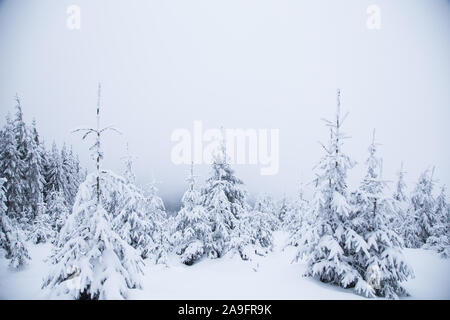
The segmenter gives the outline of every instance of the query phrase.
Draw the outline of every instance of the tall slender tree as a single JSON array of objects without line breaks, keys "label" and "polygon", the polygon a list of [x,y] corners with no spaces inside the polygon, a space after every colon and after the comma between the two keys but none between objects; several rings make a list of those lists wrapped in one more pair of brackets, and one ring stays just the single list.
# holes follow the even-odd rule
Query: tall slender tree
[{"label": "tall slender tree", "polygon": [[23,170],[24,166],[19,152],[14,129],[14,123],[8,114],[2,140],[2,147],[0,151],[0,173],[2,177],[6,179],[5,185],[7,213],[10,218],[18,219],[22,218],[25,199],[25,187],[23,178],[24,174]]},{"label": "tall slender tree", "polygon": [[395,215],[394,199],[386,195],[387,182],[382,179],[382,159],[376,155],[378,145],[375,141],[375,130],[372,141],[369,147],[369,156],[366,162],[367,172],[356,194],[351,223],[352,234],[349,240],[353,240],[351,245],[346,248],[352,259],[351,263],[361,276],[356,284],[356,291],[369,297],[377,296],[391,298],[396,298],[407,295],[406,289],[400,284],[414,275],[410,266],[406,262],[402,252],[403,242],[402,238],[390,227],[390,223]]},{"label": "tall slender tree", "polygon": [[44,175],[44,162],[43,158],[44,150],[40,143],[35,120],[33,120],[30,132],[29,146],[28,153],[25,159],[26,169],[27,193],[27,197],[31,219],[34,220],[39,214],[43,214],[44,201],[43,196],[43,191],[45,182]]},{"label": "tall slender tree", "polygon": [[193,173],[194,166],[192,162],[189,176],[187,179],[188,185],[188,189],[184,194],[182,198],[182,207],[175,219],[175,231],[174,235],[176,247],[176,253],[181,257],[181,262],[187,265],[191,265],[209,253],[211,249],[212,240],[211,223],[206,211],[202,204],[202,200],[200,192],[196,189],[194,171]]},{"label": "tall slender tree", "polygon": [[7,208],[6,204],[7,202],[5,190],[3,186],[7,180],[3,178],[0,178],[0,249],[4,249],[6,258],[10,260],[9,266],[15,269],[19,269],[26,265],[31,258],[30,257],[27,249],[24,243],[24,236],[20,229],[19,229],[15,220],[9,218],[7,214]]},{"label": "tall slender tree", "polygon": [[130,154],[129,149],[129,143],[127,143],[126,146],[126,155],[122,158],[125,166],[124,172],[123,174],[128,183],[132,184],[136,184],[136,178],[133,167],[133,163],[136,158],[135,156]]},{"label": "tall slender tree", "polygon": [[435,222],[430,231],[430,235],[426,241],[425,248],[432,249],[436,250],[443,258],[450,258],[450,206],[447,201],[446,188],[444,185],[441,189],[440,193],[436,199],[435,204],[433,211],[435,218]]},{"label": "tall slender tree", "polygon": [[434,173],[434,167],[431,172],[428,170],[424,171],[420,176],[415,188],[411,196],[410,205],[408,210],[404,232],[405,243],[407,247],[414,248],[419,248],[425,244],[428,238],[432,233],[433,226],[437,222],[434,214],[435,200],[433,195],[434,181],[433,177]]},{"label": "tall slender tree", "polygon": [[241,247],[242,242],[239,239],[238,221],[243,214],[248,210],[248,205],[246,202],[246,192],[243,187],[243,182],[235,176],[234,172],[227,160],[225,135],[223,133],[220,144],[220,148],[213,158],[211,176],[206,180],[206,185],[202,192],[203,198],[203,204],[212,222],[212,232],[213,236],[212,249],[210,252],[210,257],[220,257],[227,253],[230,249],[235,249],[242,252],[243,247]]},{"label": "tall slender tree", "polygon": [[100,129],[100,104],[101,88],[99,84],[98,92],[97,113],[97,125],[95,129],[90,128],[75,130],[84,132],[83,139],[91,134],[95,134],[95,144],[90,148],[94,153],[94,157],[96,164],[96,171],[86,177],[86,181],[80,185],[72,212],[64,226],[55,251],[53,255],[54,269],[45,280],[43,286],[53,288],[57,294],[62,293],[68,294],[75,299],[110,299],[127,298],[129,288],[140,288],[143,262],[138,251],[131,246],[114,231],[112,225],[112,214],[106,211],[102,203],[101,162],[103,155],[101,147],[101,135],[108,130],[116,130],[111,127]]},{"label": "tall slender tree", "polygon": [[337,94],[337,111],[334,121],[325,120],[326,124],[330,129],[331,134],[328,146],[322,145],[326,153],[317,166],[319,171],[315,183],[316,188],[313,203],[311,209],[315,219],[311,230],[308,230],[300,240],[298,258],[307,256],[307,266],[306,275],[316,277],[323,282],[335,284],[345,288],[354,286],[362,276],[354,268],[346,250],[347,243],[355,241],[352,237],[353,231],[349,226],[349,219],[351,208],[348,197],[347,176],[347,171],[354,166],[354,162],[343,152],[343,142],[345,136],[341,129],[347,115],[343,115],[340,106],[340,90]]}]

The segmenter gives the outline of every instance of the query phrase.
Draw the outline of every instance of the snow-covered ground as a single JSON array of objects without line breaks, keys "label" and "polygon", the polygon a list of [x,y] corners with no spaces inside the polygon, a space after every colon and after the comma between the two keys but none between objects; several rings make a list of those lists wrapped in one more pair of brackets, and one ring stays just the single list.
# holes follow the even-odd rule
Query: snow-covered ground
[{"label": "snow-covered ground", "polygon": [[[282,232],[275,232],[275,251],[266,257],[261,257],[258,261],[246,262],[241,260],[237,256],[214,260],[204,260],[192,266],[186,266],[179,263],[176,256],[171,257],[170,267],[150,265],[146,266],[143,290],[132,290],[129,298],[134,299],[363,299],[350,289],[346,290],[319,282],[313,279],[301,276],[305,267],[303,263],[290,263],[295,254],[295,248],[288,247],[283,250],[286,234]],[[51,297],[49,291],[41,289],[42,280],[50,268],[50,264],[44,261],[50,252],[51,246],[46,244],[30,246],[31,264],[21,271],[13,271],[8,269],[8,261],[0,257],[0,299],[47,299]],[[416,277],[405,284],[413,299],[450,299],[450,278],[447,274],[450,270],[450,260],[441,259],[435,252],[419,249],[405,249],[407,261],[412,265]]]}]

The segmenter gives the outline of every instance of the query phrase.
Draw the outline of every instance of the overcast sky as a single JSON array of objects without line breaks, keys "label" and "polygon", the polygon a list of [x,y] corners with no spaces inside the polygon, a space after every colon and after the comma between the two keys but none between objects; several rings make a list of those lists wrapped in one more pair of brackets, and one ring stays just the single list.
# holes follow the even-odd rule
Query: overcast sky
[{"label": "overcast sky", "polygon": [[[129,141],[131,152],[138,157],[135,164],[139,184],[145,184],[155,178],[164,200],[178,200],[185,188],[186,165],[173,165],[170,156],[172,147],[171,134],[177,128],[193,129],[193,120],[202,120],[204,128],[263,128],[280,130],[280,170],[276,176],[260,176],[260,167],[252,165],[235,166],[238,176],[242,178],[252,194],[266,191],[278,196],[295,193],[300,179],[308,183],[313,177],[312,168],[323,153],[317,141],[326,141],[329,133],[320,118],[331,118],[335,112],[336,88],[342,88],[342,107],[350,113],[344,130],[352,137],[346,142],[345,151],[361,164],[350,173],[351,184],[356,185],[363,173],[362,168],[373,128],[377,128],[377,138],[382,145],[378,152],[384,159],[384,177],[393,180],[402,160],[404,162],[410,189],[421,171],[436,164],[436,177],[443,183],[450,184],[449,121],[450,117],[450,2],[442,0],[367,1],[223,0],[120,1],[2,0],[0,4],[0,115],[2,125],[7,111],[13,111],[15,93],[21,95],[26,121],[36,117],[39,130],[47,142],[71,143],[85,165],[92,169],[86,142],[69,132],[80,125],[94,125],[97,83],[101,81],[103,88],[103,124],[115,124],[125,134],[120,137],[111,134],[105,137],[105,166],[117,172],[122,170],[121,158],[125,152],[125,142]],[[72,3],[81,8],[81,30],[71,30],[66,26],[67,8]],[[381,10],[381,29],[367,29],[367,7],[374,4]],[[201,180],[206,179],[209,168],[204,164],[196,168]]]}]

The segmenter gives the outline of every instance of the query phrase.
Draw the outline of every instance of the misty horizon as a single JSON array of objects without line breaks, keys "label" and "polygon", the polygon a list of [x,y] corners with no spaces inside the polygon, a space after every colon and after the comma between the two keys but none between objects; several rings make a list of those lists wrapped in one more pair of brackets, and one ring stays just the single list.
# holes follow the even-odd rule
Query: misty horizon
[{"label": "misty horizon", "polygon": [[[381,29],[371,31],[366,25],[368,3],[356,1],[344,8],[331,1],[299,3],[285,0],[277,7],[263,0],[257,8],[248,1],[224,4],[201,1],[165,3],[153,2],[137,3],[76,1],[81,9],[81,30],[69,30],[66,26],[68,2],[1,1],[0,6],[0,58],[1,78],[0,99],[2,124],[6,114],[14,111],[14,94],[21,96],[25,119],[29,123],[36,117],[38,129],[48,147],[52,143],[72,145],[83,166],[92,172],[94,165],[89,156],[88,144],[70,132],[77,127],[95,125],[96,83],[103,83],[102,125],[113,124],[123,132],[122,136],[106,135],[103,140],[105,154],[104,167],[120,173],[123,169],[121,159],[126,153],[126,142],[130,147],[130,153],[136,155],[135,168],[138,185],[144,185],[155,179],[160,194],[169,210],[176,210],[185,189],[189,165],[174,165],[170,158],[172,147],[171,134],[178,129],[193,130],[194,121],[201,120],[206,128],[280,129],[279,173],[271,176],[260,175],[260,165],[232,165],[238,177],[243,180],[252,198],[259,193],[268,193],[279,199],[285,194],[295,197],[300,181],[307,183],[314,179],[313,168],[323,154],[319,142],[327,143],[328,131],[321,118],[332,119],[336,106],[336,88],[342,89],[342,109],[350,112],[343,129],[351,138],[344,143],[344,151],[359,163],[350,173],[351,190],[359,184],[373,129],[376,129],[386,179],[394,182],[402,160],[407,173],[406,180],[410,188],[424,169],[436,166],[436,177],[441,185],[450,183],[448,140],[450,67],[448,59],[450,42],[445,32],[450,26],[448,1],[435,1],[427,5],[419,1],[379,2],[382,9]],[[196,165],[199,186],[208,177],[209,165]]]}]

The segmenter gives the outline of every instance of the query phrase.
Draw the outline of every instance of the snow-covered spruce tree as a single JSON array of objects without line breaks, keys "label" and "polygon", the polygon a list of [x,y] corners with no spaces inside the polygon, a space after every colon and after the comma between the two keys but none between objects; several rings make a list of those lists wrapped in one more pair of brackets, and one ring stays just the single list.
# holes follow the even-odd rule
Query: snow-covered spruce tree
[{"label": "snow-covered spruce tree", "polygon": [[73,205],[74,198],[72,195],[74,188],[78,188],[79,184],[79,180],[68,179],[68,172],[71,170],[68,163],[65,151],[61,152],[58,149],[55,142],[53,142],[51,150],[47,151],[45,158],[44,175],[45,179],[44,194],[46,205],[46,212],[55,235],[60,231],[68,216],[70,209]]},{"label": "snow-covered spruce tree", "polygon": [[238,241],[241,258],[245,260],[251,259],[254,254],[259,255],[267,255],[273,248],[273,234],[272,230],[276,222],[277,222],[271,212],[257,210],[257,208],[243,213],[238,221],[238,227],[236,230],[239,235],[233,239]]},{"label": "snow-covered spruce tree", "polygon": [[407,220],[408,200],[406,188],[406,184],[404,180],[404,177],[406,173],[403,168],[403,163],[402,161],[400,169],[397,173],[397,181],[395,190],[393,194],[394,203],[396,215],[392,218],[391,225],[394,230],[403,237],[405,226]]},{"label": "snow-covered spruce tree", "polygon": [[101,147],[101,135],[111,127],[100,129],[100,86],[99,84],[97,110],[97,129],[88,128],[75,130],[85,132],[83,139],[92,134],[96,135],[95,144],[90,148],[93,150],[96,163],[96,171],[86,177],[86,181],[81,184],[77,194],[73,210],[62,230],[58,244],[52,258],[55,265],[54,269],[44,281],[43,286],[53,289],[57,294],[64,293],[76,299],[115,299],[127,297],[128,289],[140,287],[140,275],[142,271],[143,262],[138,252],[125,241],[112,229],[111,214],[104,209],[101,199],[103,188],[101,184],[101,161],[103,154]]},{"label": "snow-covered spruce tree", "polygon": [[401,202],[403,202],[407,200],[406,189],[406,184],[404,180],[404,177],[406,173],[403,168],[403,163],[402,161],[400,169],[397,174],[398,179],[396,185],[395,191],[393,195],[394,200]]},{"label": "snow-covered spruce tree", "polygon": [[66,186],[63,165],[60,153],[57,146],[54,141],[51,148],[47,153],[47,159],[45,176],[46,184],[45,186],[46,194],[56,191],[57,192],[61,192],[65,197],[67,193],[65,190]]},{"label": "snow-covered spruce tree", "polygon": [[7,209],[6,202],[7,202],[5,190],[3,186],[7,180],[3,178],[0,178],[0,248],[4,250],[6,258],[11,260],[9,266],[17,270],[27,264],[30,259],[26,246],[24,244],[24,237],[21,231],[17,227],[17,223],[10,219],[7,214]]},{"label": "snow-covered spruce tree", "polygon": [[304,187],[303,183],[300,183],[298,193],[288,211],[286,212],[283,225],[283,229],[289,232],[294,233],[299,230],[300,230],[303,223],[303,219],[304,219],[309,209],[309,204],[305,197],[304,192]]},{"label": "snow-covered spruce tree", "polygon": [[73,203],[80,184],[80,167],[78,161],[73,154],[72,147],[68,150],[64,143],[61,152],[62,176],[65,182],[65,185],[63,190],[67,201],[71,206]]},{"label": "snow-covered spruce tree", "polygon": [[286,216],[285,223],[283,228],[289,232],[288,245],[298,246],[301,242],[303,237],[309,230],[314,220],[313,217],[309,216],[311,213],[309,201],[305,199],[304,192],[304,187],[303,183],[300,183],[298,195],[296,201],[294,202],[292,210],[289,210]]},{"label": "snow-covered spruce tree", "polygon": [[260,195],[256,200],[253,209],[245,209],[237,221],[237,226],[234,231],[234,236],[232,237],[231,246],[234,250],[238,252],[243,260],[251,260],[254,255],[267,255],[273,248],[273,231],[277,230],[279,226],[278,213],[275,205],[272,199],[269,195]]},{"label": "snow-covered spruce tree", "polygon": [[53,221],[49,215],[46,209],[46,205],[39,205],[36,211],[36,215],[32,222],[31,227],[30,225],[28,236],[28,240],[31,240],[35,244],[50,242],[54,242],[56,235],[56,230],[53,229]]},{"label": "snow-covered spruce tree", "polygon": [[7,214],[10,218],[18,220],[22,217],[23,207],[25,200],[25,193],[26,187],[24,184],[24,165],[18,150],[17,142],[14,130],[14,123],[8,114],[6,121],[6,125],[4,129],[1,149],[0,150],[0,175],[7,180],[4,184],[6,195]]},{"label": "snow-covered spruce tree", "polygon": [[157,227],[149,213],[148,199],[143,190],[136,186],[135,181],[135,177],[132,169],[134,157],[129,155],[128,150],[128,143],[127,146],[127,155],[123,158],[125,166],[124,178],[107,171],[102,172],[102,184],[107,186],[108,193],[102,193],[102,200],[109,211],[113,213],[114,219],[114,228],[124,240],[134,248],[138,250],[143,259],[147,259],[155,246],[154,234]]},{"label": "snow-covered spruce tree", "polygon": [[140,277],[142,270],[143,262],[138,252],[119,236],[112,228],[111,216],[103,207],[102,203],[97,198],[96,184],[97,180],[97,173],[91,173],[80,186],[72,212],[63,228],[55,251],[51,259],[55,265],[53,270],[45,280],[43,286],[53,289],[57,295],[66,294],[75,299],[114,299],[127,298],[129,288],[141,288]]},{"label": "snow-covered spruce tree", "polygon": [[267,194],[262,194],[257,197],[252,211],[262,212],[265,216],[268,224],[269,224],[271,231],[275,231],[280,228],[280,224],[277,215],[278,214],[276,204],[271,196]]},{"label": "snow-covered spruce tree", "polygon": [[37,216],[37,215],[42,213],[42,209],[44,205],[43,190],[45,181],[44,176],[44,163],[43,159],[44,149],[40,143],[35,120],[33,120],[29,136],[28,151],[25,161],[25,176],[27,184],[26,193],[28,204],[28,209],[30,217],[33,221]]},{"label": "snow-covered spruce tree", "polygon": [[70,207],[65,198],[62,191],[50,191],[45,200],[46,206],[45,205],[46,212],[52,229],[57,235],[61,230],[65,223],[70,212]]},{"label": "snow-covered spruce tree", "polygon": [[428,238],[426,243],[424,247],[428,249],[433,249],[437,251],[443,258],[450,258],[450,207],[447,201],[447,198],[445,186],[443,186],[440,193],[436,199],[435,209],[434,207],[435,223],[433,227],[432,226],[431,234]]},{"label": "snow-covered spruce tree", "polygon": [[242,215],[248,210],[246,200],[246,192],[243,187],[243,182],[234,175],[234,172],[227,160],[226,144],[223,136],[219,151],[214,154],[213,158],[211,176],[207,179],[205,187],[202,192],[203,200],[203,204],[212,223],[212,241],[209,246],[211,249],[207,255],[212,258],[217,258],[221,257],[231,250],[237,250],[244,259],[243,251],[247,243],[236,228],[238,228],[238,222]]},{"label": "snow-covered spruce tree", "polygon": [[45,184],[44,193],[45,197],[52,192],[60,192],[63,194],[68,205],[73,205],[75,197],[80,181],[83,177],[78,159],[73,154],[70,148],[69,152],[64,144],[60,152],[54,142],[51,149],[46,155],[45,176]]},{"label": "snow-covered spruce tree", "polygon": [[289,200],[286,196],[287,195],[283,195],[283,197],[279,200],[278,205],[278,211],[277,209],[278,219],[281,226],[285,225],[285,223],[284,221],[288,212],[290,212],[292,208],[290,205]]},{"label": "snow-covered spruce tree", "polygon": [[126,156],[122,158],[124,163],[125,168],[123,174],[127,182],[127,183],[135,185],[136,183],[136,177],[134,173],[133,166],[133,162],[136,157],[130,154],[129,151],[129,145],[127,142],[126,147],[126,152],[127,152]]},{"label": "snow-covered spruce tree", "polygon": [[17,153],[20,160],[17,164],[19,165],[18,172],[20,174],[22,194],[22,198],[19,200],[19,204],[21,212],[19,212],[18,220],[24,229],[28,228],[28,224],[32,218],[32,212],[30,212],[30,208],[28,196],[30,193],[30,184],[28,180],[28,165],[27,160],[30,150],[30,138],[29,131],[23,119],[23,114],[21,102],[17,94],[15,98],[16,102],[16,110],[15,117],[13,121],[13,130],[16,141]]},{"label": "snow-covered spruce tree", "polygon": [[175,252],[180,256],[181,262],[187,265],[191,265],[200,259],[211,250],[210,246],[212,242],[211,223],[206,211],[202,204],[202,198],[200,192],[196,189],[195,182],[195,177],[193,171],[193,163],[191,167],[190,175],[187,180],[188,184],[188,188],[182,198],[182,207],[175,218],[175,230],[173,237],[176,247]]},{"label": "snow-covered spruce tree", "polygon": [[436,222],[436,218],[434,214],[435,200],[432,193],[433,192],[434,182],[433,178],[434,168],[431,173],[427,170],[422,173],[411,196],[410,205],[408,209],[404,233],[405,245],[410,248],[420,248],[425,244],[428,238],[432,233],[432,229]]},{"label": "snow-covered spruce tree", "polygon": [[351,229],[347,228],[346,233],[347,241],[345,250],[351,259],[351,265],[360,275],[354,289],[359,293],[369,297],[379,296],[394,299],[408,294],[400,283],[413,276],[413,271],[406,262],[402,252],[403,240],[390,226],[390,222],[395,215],[394,199],[385,195],[386,182],[382,180],[381,174],[382,170],[382,160],[376,156],[377,146],[374,133],[373,140],[369,147],[369,156],[366,162],[367,172],[358,190],[355,194],[354,207],[351,223]]},{"label": "snow-covered spruce tree", "polygon": [[163,200],[157,195],[158,191],[155,179],[146,187],[146,197],[147,215],[152,224],[152,229],[151,236],[153,240],[153,245],[149,247],[149,255],[156,264],[163,264],[167,265],[168,261],[168,254],[171,250],[170,222],[167,216]]},{"label": "snow-covered spruce tree", "polygon": [[133,184],[128,183],[126,179],[115,174],[109,171],[102,170],[101,175],[101,184],[103,187],[101,198],[104,206],[113,218],[113,229],[130,245],[139,252],[140,256],[144,259],[148,258],[155,243],[154,239],[152,238],[156,225],[148,213],[147,198],[142,190]]},{"label": "snow-covered spruce tree", "polygon": [[317,177],[315,181],[316,188],[311,209],[315,219],[312,228],[303,234],[299,242],[299,251],[296,259],[307,256],[307,267],[305,275],[318,278],[320,281],[337,285],[346,288],[354,286],[363,278],[353,265],[353,257],[349,255],[346,247],[358,240],[352,236],[356,233],[351,228],[349,217],[351,209],[348,199],[347,182],[347,170],[353,167],[354,163],[343,152],[343,140],[346,136],[340,131],[345,118],[340,111],[340,92],[338,89],[337,100],[337,109],[335,121],[326,121],[327,126],[330,127],[331,133],[330,141],[328,146],[323,146],[325,154],[317,166],[318,170]]}]

